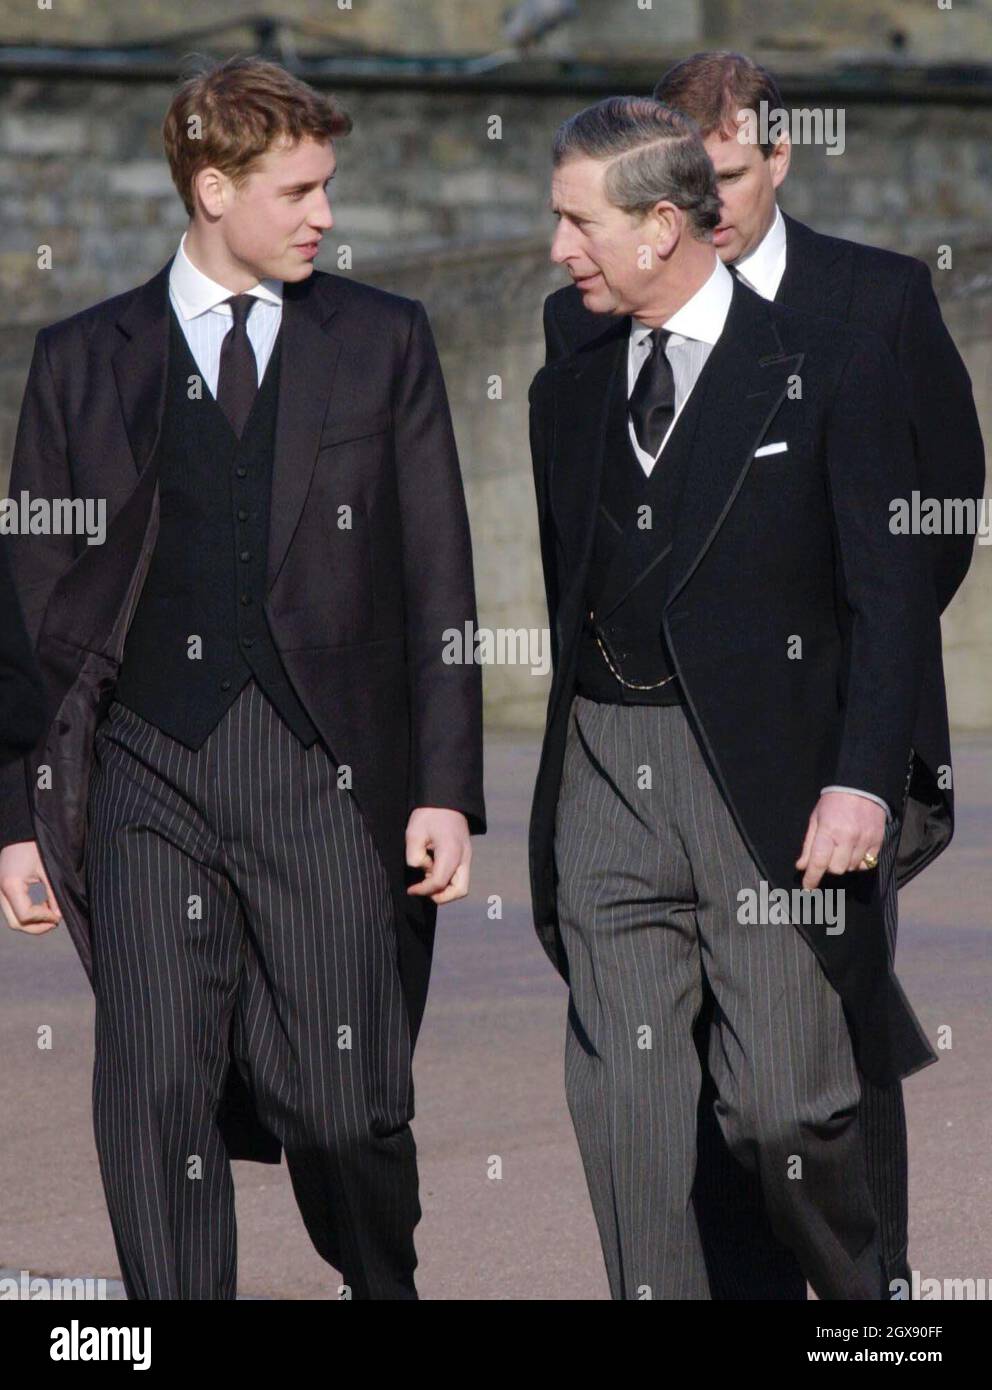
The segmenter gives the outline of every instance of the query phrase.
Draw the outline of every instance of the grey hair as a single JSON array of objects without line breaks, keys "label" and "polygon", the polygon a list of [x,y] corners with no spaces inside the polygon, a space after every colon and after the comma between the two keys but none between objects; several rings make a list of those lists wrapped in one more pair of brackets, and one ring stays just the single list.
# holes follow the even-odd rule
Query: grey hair
[{"label": "grey hair", "polygon": [[644,214],[660,201],[668,201],[686,212],[695,238],[708,241],[720,220],[720,201],[714,168],[705,150],[699,129],[691,118],[651,97],[621,96],[607,98],[576,113],[561,124],[555,134],[552,149],[553,164],[556,168],[572,157],[583,156],[608,162],[603,185],[608,202],[631,214]]}]

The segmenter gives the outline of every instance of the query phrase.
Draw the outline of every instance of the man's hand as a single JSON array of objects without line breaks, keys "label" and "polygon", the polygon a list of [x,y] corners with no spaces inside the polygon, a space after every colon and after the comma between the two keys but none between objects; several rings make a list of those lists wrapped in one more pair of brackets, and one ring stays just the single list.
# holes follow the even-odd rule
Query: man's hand
[{"label": "man's hand", "polygon": [[811,815],[802,849],[795,868],[805,871],[802,883],[804,889],[812,889],[818,886],[825,872],[840,874],[866,868],[862,861],[868,852],[878,857],[884,836],[886,818],[884,809],[869,798],[846,792],[827,792],[821,796]]},{"label": "man's hand", "polygon": [[[42,934],[49,931],[62,920],[62,915],[43,867],[35,841],[11,843],[0,851],[0,907],[9,927],[32,934]],[[37,885],[45,890],[46,902],[32,902],[31,885],[35,885],[34,897],[41,897]]]},{"label": "man's hand", "polygon": [[426,876],[422,882],[408,887],[406,892],[411,895],[429,895],[436,904],[443,904],[466,896],[469,886],[469,869],[471,858],[471,845],[467,820],[462,813],[445,808],[423,807],[411,811],[406,832],[406,862],[409,866],[426,870]]}]

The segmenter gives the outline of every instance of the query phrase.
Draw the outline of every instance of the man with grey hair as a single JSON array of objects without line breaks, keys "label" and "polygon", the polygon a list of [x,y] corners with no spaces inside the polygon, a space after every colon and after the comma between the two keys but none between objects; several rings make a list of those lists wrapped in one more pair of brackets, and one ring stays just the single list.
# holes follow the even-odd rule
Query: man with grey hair
[{"label": "man with grey hair", "polygon": [[[661,77],[652,95],[695,120],[715,171],[722,213],[713,237],[718,256],[756,292],[790,308],[867,327],[883,336],[904,379],[904,397],[912,422],[921,494],[945,498],[948,505],[983,494],[985,469],[983,442],[968,372],[941,317],[927,265],[909,256],[824,235],[782,211],[777,201],[790,171],[791,147],[787,134],[755,146],[746,136],[741,114],[784,110],[783,96],[772,73],[742,53],[707,50],[682,59]],[[794,1260],[769,1234],[756,1186],[730,1158],[709,1112],[701,1106],[695,1203],[716,1298],[806,1298],[806,1284]],[[886,911],[889,946],[895,952],[898,920],[897,886],[901,888],[946,849],[954,829],[954,795],[942,665],[938,657],[926,670],[913,740],[916,751],[903,825],[924,818],[930,828],[924,853],[898,854]],[[901,1292],[909,1283],[907,1126],[900,1083],[879,1088],[862,1077],[861,1119],[869,1174],[891,1290]],[[560,356],[601,335],[605,320],[585,309],[580,291],[570,283],[545,299],[544,321],[548,358]],[[976,537],[963,531],[926,537],[938,608],[946,609],[968,570]],[[707,1001],[696,1029],[703,1058],[709,1013]],[[732,1272],[746,1253],[747,1276],[741,1281]],[[927,780],[933,767],[943,770],[935,783]]]},{"label": "man with grey hair", "polygon": [[559,220],[551,258],[566,267],[590,312],[610,316],[601,335],[538,373],[531,387],[531,443],[555,672],[530,827],[531,885],[538,936],[570,986],[565,1085],[615,1298],[706,1298],[711,1295],[692,1202],[700,1067],[691,1036],[706,982],[717,1002],[708,1060],[717,1091],[714,1112],[732,1154],[759,1177],[774,1235],[791,1249],[820,1299],[880,1299],[884,1273],[859,1128],[860,1073],[885,1085],[936,1059],[893,974],[886,947],[883,904],[893,869],[923,665],[940,634],[919,538],[890,533],[888,501],[913,473],[912,439],[891,354],[874,334],[799,314],[764,300],[729,274],[712,245],[720,215],[715,176],[694,122],[651,99],[617,96],[570,117],[555,135],[552,207]]}]

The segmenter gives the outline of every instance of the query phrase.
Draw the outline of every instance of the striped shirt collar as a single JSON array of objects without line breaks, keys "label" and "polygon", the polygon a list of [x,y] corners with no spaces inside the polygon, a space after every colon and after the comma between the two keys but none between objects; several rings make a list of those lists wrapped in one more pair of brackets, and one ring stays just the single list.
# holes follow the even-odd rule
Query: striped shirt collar
[{"label": "striped shirt collar", "polygon": [[[231,309],[226,302],[234,292],[213,280],[192,263],[185,251],[186,233],[184,233],[170,270],[169,283],[171,293],[184,318],[188,320],[214,309],[230,317]],[[282,305],[283,281],[266,277],[245,292],[277,307]]]}]

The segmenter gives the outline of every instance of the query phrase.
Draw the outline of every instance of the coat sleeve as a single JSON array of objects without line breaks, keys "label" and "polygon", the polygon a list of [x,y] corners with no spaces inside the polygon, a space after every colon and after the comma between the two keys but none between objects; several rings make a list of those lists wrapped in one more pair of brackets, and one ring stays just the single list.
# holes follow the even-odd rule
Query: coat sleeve
[{"label": "coat sleeve", "polygon": [[560,325],[557,310],[558,299],[555,293],[545,297],[543,312],[543,322],[545,341],[545,365],[552,361],[567,355],[570,349]]},{"label": "coat sleeve", "polygon": [[[898,336],[897,361],[908,386],[907,401],[914,431],[920,491],[926,497],[978,500],[984,493],[985,463],[983,442],[968,371],[944,323],[926,265],[917,261],[907,284]],[[943,611],[964,579],[971,561],[975,537],[962,528],[961,534],[945,534],[926,537],[939,609]]]},{"label": "coat sleeve", "polygon": [[[33,499],[71,498],[73,493],[64,420],[49,359],[45,329],[37,334],[18,422],[9,485],[9,496],[19,503],[23,492]],[[20,532],[8,537],[8,557],[32,652],[36,646],[47,604],[57,580],[74,560],[74,538],[68,534],[27,534]],[[0,769],[0,846],[35,838],[23,758]]]},{"label": "coat sleeve", "polygon": [[406,643],[410,685],[412,760],[411,808],[433,806],[462,811],[473,834],[485,834],[486,824],[483,794],[482,699],[481,671],[474,659],[474,642],[460,661],[444,661],[452,629],[464,638],[467,623],[475,630],[477,620],[470,532],[461,476],[446,391],[434,339],[422,304],[415,300],[407,340],[394,385],[394,435],[402,533]]},{"label": "coat sleeve", "polygon": [[41,680],[21,614],[20,605],[7,560],[6,537],[0,537],[0,612],[3,616],[0,632],[0,764],[5,765],[19,758],[33,747],[42,735],[43,695]]},{"label": "coat sleeve", "polygon": [[835,534],[837,586],[849,610],[845,630],[843,721],[836,768],[828,783],[870,791],[894,808],[902,805],[920,693],[925,650],[939,622],[922,536],[894,531],[892,503],[916,487],[916,466],[911,428],[896,364],[882,339],[868,332],[857,334],[825,422],[826,467]]},{"label": "coat sleeve", "polygon": [[553,667],[557,668],[559,653],[558,620],[558,584],[555,541],[548,494],[548,441],[551,431],[548,415],[549,401],[546,372],[542,371],[535,376],[529,391],[529,410],[530,444],[537,511],[542,568],[550,630]]}]

